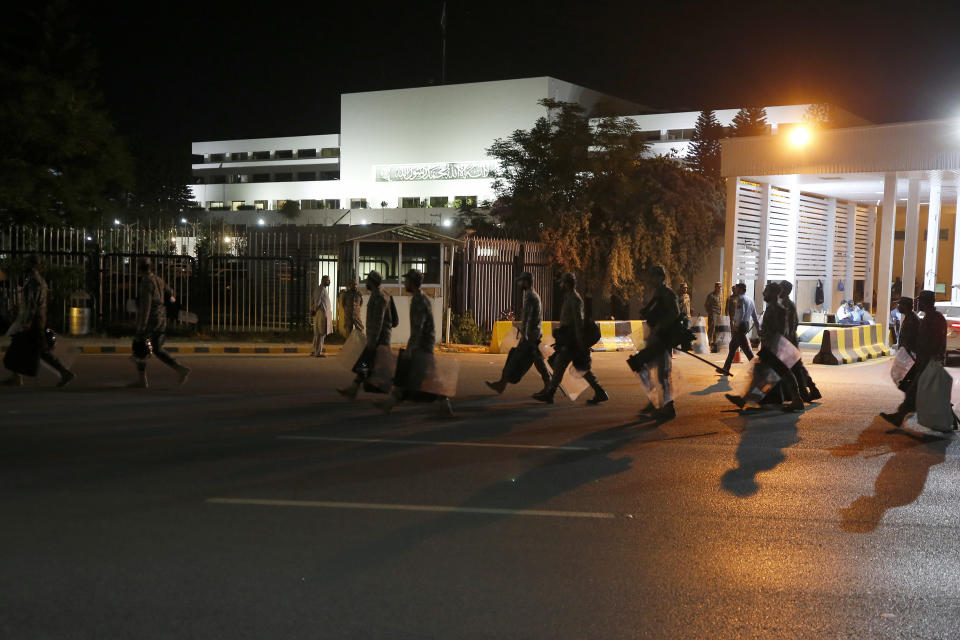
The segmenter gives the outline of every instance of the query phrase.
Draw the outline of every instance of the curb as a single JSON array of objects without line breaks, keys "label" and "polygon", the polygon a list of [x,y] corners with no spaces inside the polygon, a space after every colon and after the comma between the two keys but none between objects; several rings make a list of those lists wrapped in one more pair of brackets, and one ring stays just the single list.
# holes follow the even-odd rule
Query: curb
[{"label": "curb", "polygon": [[[165,345],[164,350],[172,354],[252,355],[311,355],[312,347],[287,347],[265,346],[261,347],[251,346],[187,346]],[[81,346],[77,348],[79,353],[96,355],[113,354],[131,354],[131,346],[109,345],[107,346]]]}]

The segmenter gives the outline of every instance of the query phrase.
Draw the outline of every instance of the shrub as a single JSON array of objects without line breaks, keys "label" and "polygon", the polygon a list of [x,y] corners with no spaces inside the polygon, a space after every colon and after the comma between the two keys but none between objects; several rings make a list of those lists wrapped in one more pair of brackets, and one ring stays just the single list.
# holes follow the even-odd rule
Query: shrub
[{"label": "shrub", "polygon": [[485,343],[485,337],[472,316],[469,312],[462,314],[454,314],[451,325],[451,338],[453,343],[458,344],[472,344],[477,345]]}]

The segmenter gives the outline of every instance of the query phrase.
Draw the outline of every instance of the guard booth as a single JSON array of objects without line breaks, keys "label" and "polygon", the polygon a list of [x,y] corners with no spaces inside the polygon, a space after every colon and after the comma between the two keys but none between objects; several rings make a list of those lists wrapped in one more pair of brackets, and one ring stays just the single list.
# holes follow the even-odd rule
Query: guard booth
[{"label": "guard booth", "polygon": [[409,315],[410,296],[403,288],[402,275],[411,269],[416,269],[425,274],[421,290],[431,301],[438,342],[448,339],[449,295],[453,273],[453,258],[462,241],[419,227],[400,225],[358,235],[345,241],[341,246],[338,289],[346,287],[351,279],[356,278],[364,297],[362,311],[364,320],[369,297],[363,282],[370,271],[377,270],[383,277],[382,289],[394,298],[399,317],[399,325],[392,331],[392,343],[405,345],[410,335]]}]

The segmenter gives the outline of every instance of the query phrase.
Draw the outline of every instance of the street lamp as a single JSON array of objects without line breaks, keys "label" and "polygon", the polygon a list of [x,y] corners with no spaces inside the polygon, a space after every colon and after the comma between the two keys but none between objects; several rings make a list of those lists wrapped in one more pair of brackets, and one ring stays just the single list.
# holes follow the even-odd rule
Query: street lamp
[{"label": "street lamp", "polygon": [[791,130],[789,134],[789,139],[791,144],[796,147],[802,147],[807,145],[811,139],[811,132],[806,126],[798,125]]}]

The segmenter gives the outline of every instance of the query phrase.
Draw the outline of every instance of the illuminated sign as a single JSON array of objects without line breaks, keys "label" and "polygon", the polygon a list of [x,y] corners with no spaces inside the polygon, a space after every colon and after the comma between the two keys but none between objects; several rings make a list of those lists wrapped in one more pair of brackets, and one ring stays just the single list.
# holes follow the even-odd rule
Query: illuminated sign
[{"label": "illuminated sign", "polygon": [[436,163],[393,165],[375,165],[376,182],[398,182],[444,180],[477,179],[493,178],[497,167],[496,162],[453,162],[449,163]]}]

